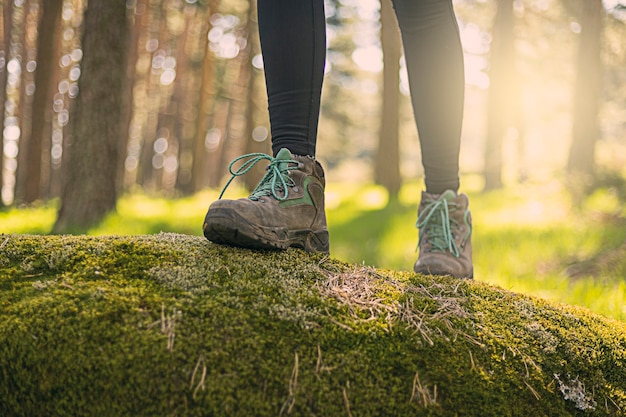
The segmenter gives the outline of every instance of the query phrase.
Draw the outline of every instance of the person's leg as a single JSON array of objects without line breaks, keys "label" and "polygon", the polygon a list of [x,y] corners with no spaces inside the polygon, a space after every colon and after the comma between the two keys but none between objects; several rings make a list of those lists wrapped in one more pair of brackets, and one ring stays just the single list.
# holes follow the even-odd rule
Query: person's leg
[{"label": "person's leg", "polygon": [[452,7],[451,0],[394,0],[394,6],[401,31],[409,80],[412,102],[420,140],[427,193],[439,194],[448,189],[457,191],[459,187],[459,155],[464,95],[464,71],[463,56],[457,23]]},{"label": "person's leg", "polygon": [[451,275],[461,278],[473,278],[471,239],[471,218],[466,195],[457,193],[459,186],[459,157],[464,95],[464,78],[463,57],[458,28],[452,5],[452,0],[393,0],[395,10],[402,36],[409,79],[412,103],[419,134],[425,176],[426,192],[422,193],[422,199],[418,211],[418,219],[420,255],[413,268],[416,272],[435,275]]},{"label": "person's leg", "polygon": [[259,29],[265,70],[274,157],[262,154],[249,154],[235,160],[250,158],[236,171],[230,166],[233,177],[244,174],[252,165],[262,160],[269,161],[265,176],[248,198],[216,201],[209,207],[203,226],[204,236],[212,242],[261,249],[284,249],[294,246],[310,251],[329,252],[329,244],[324,205],[325,176],[321,165],[314,159],[326,47],[325,40],[324,0],[258,0]]},{"label": "person's leg", "polygon": [[315,150],[326,49],[324,0],[258,0],[258,24],[264,63],[272,139],[272,149],[275,156],[283,148],[289,149],[293,154],[315,156]]}]

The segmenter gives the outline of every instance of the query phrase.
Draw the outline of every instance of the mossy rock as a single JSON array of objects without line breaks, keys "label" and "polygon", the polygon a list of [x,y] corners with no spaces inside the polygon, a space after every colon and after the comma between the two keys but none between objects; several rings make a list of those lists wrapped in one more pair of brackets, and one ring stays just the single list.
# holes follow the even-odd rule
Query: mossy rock
[{"label": "mossy rock", "polygon": [[582,310],[520,295],[478,282],[428,277],[351,265],[295,249],[282,252],[254,251],[215,245],[199,237],[171,234],[147,236],[115,237],[0,235],[0,416],[374,416],[529,416],[624,415],[626,411],[626,325]]}]

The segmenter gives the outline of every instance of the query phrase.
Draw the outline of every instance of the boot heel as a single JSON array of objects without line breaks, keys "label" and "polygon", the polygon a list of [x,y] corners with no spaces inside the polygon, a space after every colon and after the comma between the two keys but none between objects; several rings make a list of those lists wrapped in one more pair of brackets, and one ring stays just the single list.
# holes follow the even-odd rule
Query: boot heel
[{"label": "boot heel", "polygon": [[322,252],[329,255],[329,235],[327,230],[322,230],[320,231],[316,231],[309,234],[306,240],[304,249],[308,252]]}]

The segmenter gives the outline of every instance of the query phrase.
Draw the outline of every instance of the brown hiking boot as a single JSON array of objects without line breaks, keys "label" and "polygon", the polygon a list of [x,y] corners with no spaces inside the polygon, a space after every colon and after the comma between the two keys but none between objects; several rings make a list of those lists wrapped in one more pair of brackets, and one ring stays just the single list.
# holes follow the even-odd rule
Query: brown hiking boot
[{"label": "brown hiking boot", "polygon": [[414,272],[430,275],[449,275],[459,278],[473,278],[471,238],[472,227],[471,214],[468,208],[468,197],[464,194],[457,194],[450,189],[439,195],[423,192],[418,214],[417,226],[419,230],[419,245],[420,251],[418,259],[414,266]]},{"label": "brown hiking boot", "polygon": [[[310,252],[318,252],[329,253],[329,242],[324,205],[324,195],[325,181],[323,169],[314,158],[302,156],[294,156],[286,149],[281,149],[275,158],[264,154],[255,154],[245,155],[234,160],[231,164],[231,172],[233,176],[224,189],[228,186],[234,177],[245,174],[256,162],[265,159],[270,161],[265,175],[249,197],[236,200],[218,200],[211,204],[205,218],[203,228],[205,237],[212,242],[236,246],[261,249],[285,249],[289,247],[298,247]],[[232,163],[247,157],[255,157],[243,164],[238,171],[232,172]]]}]

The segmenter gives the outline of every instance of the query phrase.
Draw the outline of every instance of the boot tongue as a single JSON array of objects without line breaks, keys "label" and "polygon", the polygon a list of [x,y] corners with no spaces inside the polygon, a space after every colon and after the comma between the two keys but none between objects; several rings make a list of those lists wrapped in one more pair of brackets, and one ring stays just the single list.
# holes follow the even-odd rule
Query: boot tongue
[{"label": "boot tongue", "polygon": [[454,191],[450,190],[446,190],[440,195],[438,199],[440,200],[444,200],[451,201],[456,199],[457,198],[457,194]]},{"label": "boot tongue", "polygon": [[275,158],[277,160],[282,161],[286,161],[284,162],[280,162],[278,166],[278,167],[281,172],[286,170],[289,166],[289,162],[292,161],[292,156],[289,150],[285,148],[282,148],[277,154]]}]

